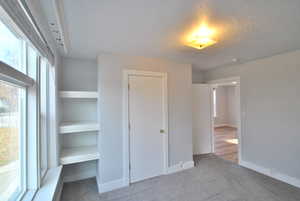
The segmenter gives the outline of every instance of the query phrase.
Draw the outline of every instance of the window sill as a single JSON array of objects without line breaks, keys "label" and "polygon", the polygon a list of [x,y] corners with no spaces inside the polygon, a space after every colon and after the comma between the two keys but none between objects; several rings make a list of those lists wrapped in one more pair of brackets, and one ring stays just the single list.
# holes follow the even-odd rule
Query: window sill
[{"label": "window sill", "polygon": [[56,196],[57,188],[61,180],[62,166],[60,166],[58,167],[49,169],[46,174],[43,180],[41,188],[38,190],[33,199],[34,192],[27,192],[22,201],[53,201],[55,196]]}]

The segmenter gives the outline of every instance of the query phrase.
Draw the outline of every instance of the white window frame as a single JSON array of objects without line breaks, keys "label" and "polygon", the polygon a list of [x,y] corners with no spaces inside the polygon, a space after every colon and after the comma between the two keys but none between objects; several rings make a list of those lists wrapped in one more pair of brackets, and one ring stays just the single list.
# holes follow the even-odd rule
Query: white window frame
[{"label": "white window frame", "polygon": [[[18,195],[10,197],[9,201],[26,200],[31,200],[40,186],[42,179],[46,173],[41,174],[40,145],[40,115],[39,111],[40,105],[39,80],[40,61],[41,57],[38,52],[26,39],[26,38],[9,18],[6,14],[2,14],[3,10],[0,9],[1,17],[1,21],[19,38],[23,41],[23,55],[19,55],[22,57],[21,64],[26,69],[22,69],[22,72],[0,61],[0,80],[1,80],[25,89],[25,109],[24,107],[26,119],[22,126],[25,133],[20,140],[22,146],[20,151],[22,160],[21,170],[22,174],[21,182],[22,190]],[[29,45],[36,54],[36,58],[31,58],[36,60],[35,66],[29,67]],[[49,77],[47,83],[47,90],[49,93]],[[49,133],[49,122],[47,122],[47,133]],[[49,108],[47,108],[47,113],[49,113]],[[47,65],[49,65],[47,61]]]},{"label": "white window frame", "polygon": [[[40,159],[40,180],[43,180],[47,172],[48,168],[49,152],[48,143],[46,143],[46,147],[42,147],[42,135],[41,112],[41,96],[39,96],[39,118],[40,122],[39,126],[40,134],[39,152],[41,153],[40,156],[39,161]],[[50,113],[49,106],[49,100],[50,102],[49,93],[49,63],[46,59],[39,56],[39,75],[38,73],[39,79],[39,84],[40,82],[39,89],[39,94],[41,94],[41,90],[42,84],[41,86],[42,72],[41,70],[42,66],[42,60],[44,60],[46,69],[46,130],[45,128],[46,134],[45,133],[46,141],[49,142],[49,111]],[[46,160],[46,166],[44,170],[42,168],[43,157],[42,153],[46,153],[46,157],[45,162]]]}]

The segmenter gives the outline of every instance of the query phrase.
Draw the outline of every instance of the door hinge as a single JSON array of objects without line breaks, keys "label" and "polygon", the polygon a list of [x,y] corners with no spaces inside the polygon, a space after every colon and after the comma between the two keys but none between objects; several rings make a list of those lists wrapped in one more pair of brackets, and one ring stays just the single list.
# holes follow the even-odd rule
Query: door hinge
[{"label": "door hinge", "polygon": [[128,84],[128,90],[130,90],[130,84]]},{"label": "door hinge", "polygon": [[131,171],[131,164],[129,162],[129,171]]},{"label": "door hinge", "polygon": [[129,133],[131,129],[131,127],[130,122],[128,125]]}]

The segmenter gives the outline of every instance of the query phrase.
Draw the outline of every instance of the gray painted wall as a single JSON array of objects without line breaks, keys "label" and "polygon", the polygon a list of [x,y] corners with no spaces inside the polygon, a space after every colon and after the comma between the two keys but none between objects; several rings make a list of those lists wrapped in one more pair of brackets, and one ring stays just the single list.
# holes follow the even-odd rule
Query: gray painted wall
[{"label": "gray painted wall", "polygon": [[270,169],[271,171],[276,172],[300,179],[300,160],[298,160],[300,151],[300,136],[299,134],[300,126],[299,122],[300,110],[300,51],[296,51],[288,53],[274,56],[234,66],[221,68],[209,71],[204,74],[207,81],[217,79],[235,76],[240,76],[241,104],[242,130],[242,160]]},{"label": "gray painted wall", "polygon": [[239,111],[238,106],[238,102],[237,87],[233,86],[226,86],[227,96],[227,124],[231,126],[236,127],[238,126],[238,113]]},{"label": "gray painted wall", "polygon": [[197,83],[204,83],[204,81],[203,72],[198,71],[194,70],[192,70],[192,83],[196,84]]},{"label": "gray painted wall", "polygon": [[60,90],[67,90],[82,91],[80,90],[87,91],[97,91],[97,65],[96,60],[77,59],[69,58],[63,58],[62,65],[60,84]]},{"label": "gray painted wall", "polygon": [[237,115],[238,109],[238,99],[236,90],[237,90],[235,86],[218,86],[216,90],[217,102],[216,108],[217,110],[217,116],[214,120],[215,126],[223,126],[224,124],[232,126],[237,127],[238,117],[238,113]]},{"label": "gray painted wall", "polygon": [[216,113],[217,115],[214,120],[214,125],[217,126],[221,126],[224,124],[228,124],[228,114],[227,97],[227,91],[225,87],[221,86],[216,88]]},{"label": "gray painted wall", "polygon": [[98,67],[100,99],[100,115],[101,133],[99,141],[101,158],[99,161],[99,167],[100,183],[104,183],[120,179],[123,177],[122,167],[123,163],[122,158],[123,154],[122,143],[122,78],[124,69],[132,69],[149,71],[168,72],[168,92],[169,114],[169,166],[175,165],[182,161],[184,162],[192,160],[192,90],[191,92],[192,78],[191,65],[173,63],[169,61],[157,59],[153,59],[141,57],[133,57],[107,54],[98,56]]}]

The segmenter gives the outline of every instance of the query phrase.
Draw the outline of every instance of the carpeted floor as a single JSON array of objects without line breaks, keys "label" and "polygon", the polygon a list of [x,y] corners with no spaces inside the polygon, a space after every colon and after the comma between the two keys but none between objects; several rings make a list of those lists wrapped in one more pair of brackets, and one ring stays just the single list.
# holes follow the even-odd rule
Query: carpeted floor
[{"label": "carpeted floor", "polygon": [[242,167],[212,155],[206,156],[195,156],[196,167],[191,169],[173,174],[158,177],[133,184],[128,187],[99,195],[98,193],[95,179],[89,179],[71,183],[66,183],[63,189],[61,201],[300,201],[300,189],[281,182]]}]

